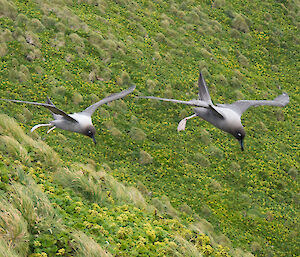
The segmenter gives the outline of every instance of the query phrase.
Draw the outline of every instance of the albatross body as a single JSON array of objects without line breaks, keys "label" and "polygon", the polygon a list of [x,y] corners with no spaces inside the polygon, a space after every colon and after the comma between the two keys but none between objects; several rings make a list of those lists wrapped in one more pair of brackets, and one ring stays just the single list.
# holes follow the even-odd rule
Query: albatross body
[{"label": "albatross body", "polygon": [[241,146],[241,150],[244,151],[243,141],[246,133],[243,126],[241,122],[241,115],[250,107],[255,107],[263,105],[278,106],[284,107],[289,101],[289,97],[287,93],[284,93],[273,100],[240,100],[235,102],[231,104],[218,104],[214,105],[210,97],[208,89],[202,73],[200,72],[198,83],[199,92],[198,93],[198,99],[193,100],[189,101],[184,101],[173,99],[162,98],[151,96],[141,96],[138,98],[146,98],[178,103],[194,106],[194,114],[190,116],[185,118],[179,122],[178,131],[184,130],[186,125],[187,120],[198,116],[199,117],[212,124],[216,127],[234,136],[239,142]]},{"label": "albatross body", "polygon": [[47,96],[46,103],[41,103],[24,101],[7,99],[0,99],[1,100],[17,103],[22,103],[35,105],[44,107],[50,110],[54,119],[47,124],[39,124],[34,126],[31,130],[32,133],[35,130],[40,127],[47,126],[52,127],[46,132],[48,133],[57,128],[65,130],[82,134],[87,136],[93,139],[94,143],[96,144],[95,136],[96,130],[92,123],[92,118],[91,120],[92,115],[96,110],[99,106],[124,97],[129,94],[132,93],[136,86],[132,86],[126,90],[109,96],[95,103],[87,108],[81,112],[71,114],[67,114],[62,110],[57,108]]}]

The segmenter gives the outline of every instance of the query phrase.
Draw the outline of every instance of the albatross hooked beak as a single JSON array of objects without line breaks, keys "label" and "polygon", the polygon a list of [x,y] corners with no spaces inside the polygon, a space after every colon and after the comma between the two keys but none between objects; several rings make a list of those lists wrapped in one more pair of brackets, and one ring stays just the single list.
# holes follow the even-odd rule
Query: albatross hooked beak
[{"label": "albatross hooked beak", "polygon": [[95,145],[97,144],[96,140],[94,135],[93,134],[92,138]]},{"label": "albatross hooked beak", "polygon": [[242,151],[244,151],[244,148],[243,139],[242,139],[237,140],[239,141],[241,148]]}]

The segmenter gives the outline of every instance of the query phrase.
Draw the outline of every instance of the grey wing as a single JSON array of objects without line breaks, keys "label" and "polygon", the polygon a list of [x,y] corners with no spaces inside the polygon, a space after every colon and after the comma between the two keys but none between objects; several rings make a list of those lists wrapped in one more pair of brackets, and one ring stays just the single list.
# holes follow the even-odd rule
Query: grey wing
[{"label": "grey wing", "polygon": [[199,90],[198,95],[200,100],[203,101],[207,102],[207,103],[212,105],[211,97],[210,97],[208,89],[206,85],[206,83],[203,76],[201,72],[200,71],[198,82],[198,88]]},{"label": "grey wing", "polygon": [[12,102],[17,103],[22,103],[35,105],[40,106],[42,106],[48,109],[53,113],[59,115],[61,115],[66,119],[72,122],[76,122],[77,124],[77,120],[74,119],[63,111],[59,109],[52,104],[44,103],[33,102],[17,100],[5,99],[0,99],[0,100]]},{"label": "grey wing", "polygon": [[288,104],[289,102],[289,97],[287,93],[284,93],[280,95],[273,100],[241,100],[234,102],[236,103],[231,104],[221,105],[223,106],[231,109],[238,113],[240,115],[241,115],[250,107],[255,107],[265,105],[274,106],[278,106],[282,107]]},{"label": "grey wing", "polygon": [[189,105],[193,106],[202,107],[209,107],[209,106],[206,102],[199,100],[184,101],[180,100],[172,99],[163,98],[151,96],[140,96],[137,98],[141,98],[152,99],[164,101],[177,103]]},{"label": "grey wing", "polygon": [[129,94],[133,92],[136,87],[135,85],[125,90],[118,93],[113,94],[103,99],[88,107],[83,111],[80,113],[83,113],[87,114],[91,116],[99,106],[124,97]]}]

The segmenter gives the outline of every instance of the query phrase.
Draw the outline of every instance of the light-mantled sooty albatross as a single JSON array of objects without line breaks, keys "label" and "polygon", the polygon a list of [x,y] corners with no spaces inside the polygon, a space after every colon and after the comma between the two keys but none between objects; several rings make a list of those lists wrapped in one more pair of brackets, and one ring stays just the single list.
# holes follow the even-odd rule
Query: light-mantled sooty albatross
[{"label": "light-mantled sooty albatross", "polygon": [[54,119],[47,124],[39,124],[34,126],[31,130],[31,132],[40,127],[44,126],[48,126],[52,127],[47,132],[47,134],[54,129],[57,128],[82,134],[87,136],[93,139],[93,140],[96,145],[95,133],[96,135],[96,130],[92,123],[91,116],[99,106],[124,97],[129,94],[132,93],[136,86],[134,85],[126,90],[111,95],[91,105],[81,112],[71,114],[67,114],[62,110],[57,108],[47,96],[46,103],[31,102],[25,101],[6,99],[0,99],[1,100],[17,103],[22,103],[29,104],[46,107],[50,110]]},{"label": "light-mantled sooty albatross", "polygon": [[241,123],[241,115],[250,107],[255,107],[263,105],[278,106],[282,107],[288,104],[289,100],[289,97],[287,93],[284,93],[280,95],[273,100],[240,100],[235,102],[231,104],[213,104],[205,81],[203,76],[201,72],[200,73],[198,83],[199,90],[198,95],[198,99],[193,100],[189,101],[184,101],[172,99],[162,98],[151,96],[139,96],[139,98],[146,98],[159,100],[195,106],[194,110],[194,114],[181,120],[178,126],[178,131],[184,130],[186,125],[187,120],[198,116],[214,125],[216,127],[222,130],[231,134],[239,141],[242,151],[244,150],[244,146],[243,142],[245,135],[245,131],[243,126]]}]

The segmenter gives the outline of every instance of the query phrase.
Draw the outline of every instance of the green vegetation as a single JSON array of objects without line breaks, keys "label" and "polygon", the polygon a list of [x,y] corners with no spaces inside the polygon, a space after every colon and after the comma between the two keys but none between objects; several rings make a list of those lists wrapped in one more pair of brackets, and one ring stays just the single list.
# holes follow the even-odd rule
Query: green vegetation
[{"label": "green vegetation", "polygon": [[100,108],[94,116],[93,121],[98,131],[96,147],[88,137],[57,130],[46,136],[46,127],[27,135],[32,125],[50,120],[47,110],[29,106],[1,102],[1,111],[18,121],[1,114],[0,119],[0,209],[0,256],[99,256],[112,255],[131,256],[156,255],[179,256],[251,256],[251,252],[256,256],[296,256],[299,251],[298,233],[299,175],[298,131],[299,93],[298,81],[299,37],[298,1],[237,1],[233,0],[197,1],[172,1],[88,0],[84,1],[0,0],[0,97],[44,102],[48,95],[57,106],[68,112],[75,112],[112,93],[120,91],[132,83],[138,85],[135,94],[163,96],[186,100],[197,97],[197,75],[201,68],[214,102],[232,102],[238,99],[270,99],[285,91],[289,93],[291,100],[289,105],[282,109],[267,107],[253,108],[243,116],[246,129],[245,152],[241,152],[237,141],[200,119],[189,120],[185,132],[178,133],[176,128],[180,118],[193,114],[190,107],[128,97]]}]

